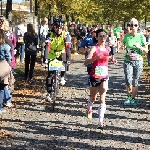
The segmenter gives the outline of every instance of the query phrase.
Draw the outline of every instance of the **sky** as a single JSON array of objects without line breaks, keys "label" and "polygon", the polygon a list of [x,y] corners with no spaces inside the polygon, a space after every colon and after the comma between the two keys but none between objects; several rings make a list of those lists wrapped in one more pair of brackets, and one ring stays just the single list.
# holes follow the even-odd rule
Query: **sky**
[{"label": "sky", "polygon": [[[21,3],[25,0],[12,0],[12,3]],[[3,0],[1,1],[6,2],[8,0]]]}]

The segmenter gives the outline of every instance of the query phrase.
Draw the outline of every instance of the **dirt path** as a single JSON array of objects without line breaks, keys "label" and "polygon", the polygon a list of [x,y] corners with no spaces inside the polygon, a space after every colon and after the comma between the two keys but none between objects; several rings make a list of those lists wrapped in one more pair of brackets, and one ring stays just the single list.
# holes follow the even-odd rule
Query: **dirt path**
[{"label": "dirt path", "polygon": [[[34,84],[30,85],[22,81],[20,77],[17,77],[16,85],[17,85],[13,100],[16,107],[8,110],[6,114],[1,115],[0,146],[0,150],[10,149],[15,150],[19,149],[22,150],[26,149],[31,150],[92,150],[146,150],[150,149],[150,117],[149,119],[150,110],[147,106],[148,101],[144,89],[145,82],[143,77],[139,90],[138,101],[137,107],[128,107],[123,105],[123,101],[126,96],[125,92],[123,68],[122,69],[123,59],[123,54],[116,54],[118,61],[118,66],[111,65],[109,70],[110,74],[109,85],[109,89],[106,100],[107,104],[107,109],[104,122],[105,126],[104,131],[96,129],[97,125],[97,114],[98,102],[94,106],[93,120],[88,120],[85,116],[86,104],[86,100],[88,96],[87,76],[86,69],[83,65],[84,60],[84,56],[79,55],[74,58],[70,70],[67,74],[67,82],[65,87],[61,89],[54,112],[52,112],[49,103],[46,103],[42,98],[45,92],[44,87],[46,72],[44,69],[40,69],[39,65],[37,65],[35,75],[36,81]],[[22,69],[19,69],[18,74],[22,76]]]}]

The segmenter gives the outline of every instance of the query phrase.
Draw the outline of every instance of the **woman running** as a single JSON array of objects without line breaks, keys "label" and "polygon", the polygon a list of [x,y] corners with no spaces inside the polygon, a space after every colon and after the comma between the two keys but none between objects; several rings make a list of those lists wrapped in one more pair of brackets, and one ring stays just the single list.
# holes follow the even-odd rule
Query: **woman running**
[{"label": "woman running", "polygon": [[[98,45],[97,46],[93,46],[89,52],[87,59],[86,59],[84,64],[87,66],[88,64],[92,64],[92,68],[90,74],[90,98],[88,101],[88,108],[86,114],[88,118],[92,118],[92,106],[97,97],[97,93],[99,92],[100,96],[100,104],[98,110],[99,119],[98,120],[98,128],[103,129],[103,123],[104,115],[106,108],[105,100],[106,94],[108,87],[108,61],[110,60],[109,53],[109,47],[105,46],[105,44],[107,36],[103,29],[98,29],[96,32],[96,36],[98,41]],[[115,64],[116,62],[116,60],[112,60],[114,61]]]},{"label": "woman running", "polygon": [[138,91],[138,82],[140,77],[143,70],[143,60],[142,56],[143,52],[148,52],[148,49],[146,45],[146,39],[143,34],[137,32],[139,27],[137,19],[133,18],[132,18],[130,22],[130,24],[131,32],[127,33],[124,37],[123,42],[125,46],[126,53],[124,59],[124,70],[126,86],[127,93],[127,97],[125,101],[124,100],[124,105],[129,105],[136,106],[137,103],[135,99],[136,96]]}]

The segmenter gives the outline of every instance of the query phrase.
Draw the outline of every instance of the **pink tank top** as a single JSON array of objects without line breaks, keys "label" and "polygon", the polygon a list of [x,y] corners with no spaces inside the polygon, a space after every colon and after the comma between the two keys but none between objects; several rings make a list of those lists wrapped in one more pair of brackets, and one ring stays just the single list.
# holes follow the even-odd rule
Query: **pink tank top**
[{"label": "pink tank top", "polygon": [[97,46],[96,45],[96,50],[93,54],[92,58],[96,57],[98,53],[99,55],[99,53],[101,54],[100,58],[99,58],[92,63],[92,69],[90,75],[90,76],[95,78],[97,79],[101,79],[108,78],[108,69],[109,53],[109,49],[107,46],[105,51],[103,50],[104,51],[100,50],[101,49]]}]

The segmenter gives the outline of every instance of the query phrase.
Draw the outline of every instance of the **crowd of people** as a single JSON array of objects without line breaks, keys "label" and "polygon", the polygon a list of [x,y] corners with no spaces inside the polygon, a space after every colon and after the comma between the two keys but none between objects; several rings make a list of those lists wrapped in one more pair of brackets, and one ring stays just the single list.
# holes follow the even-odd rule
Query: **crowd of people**
[{"label": "crowd of people", "polygon": [[17,64],[16,59],[19,58],[19,63],[21,64],[25,64],[25,67],[24,80],[29,80],[27,81],[32,82],[32,78],[36,59],[37,52],[38,38],[37,34],[35,32],[34,28],[32,24],[28,24],[26,28],[25,24],[26,23],[22,20],[20,24],[15,26],[12,26],[10,22],[4,17],[2,16],[0,19],[0,69],[1,67],[0,76],[0,113],[6,112],[6,110],[2,108],[5,106],[9,108],[13,106],[12,103],[12,93],[14,90],[14,85],[15,79],[14,77],[17,73],[15,71]]},{"label": "crowd of people", "polygon": [[[88,48],[84,50],[89,52],[85,62],[86,67],[89,63],[90,65],[90,69],[88,65],[88,69],[90,90],[90,96],[88,100],[88,107],[86,113],[86,114],[88,118],[92,118],[92,107],[97,97],[98,92],[100,96],[100,101],[99,99],[100,104],[98,108],[98,128],[103,129],[103,121],[106,108],[105,98],[108,87],[108,81],[109,77],[108,72],[108,61],[111,60],[115,65],[117,62],[114,57],[114,50],[113,51],[112,49],[112,45],[115,47],[113,48],[118,47],[117,42],[121,40],[116,38],[118,37],[113,37],[113,41],[111,44],[111,42],[110,37],[112,37],[113,32],[117,32],[115,31],[110,30],[110,36],[108,36],[107,37],[107,32],[103,29],[97,29],[96,34],[97,44],[92,46],[92,49],[87,46]],[[146,42],[146,38],[144,34],[138,33],[138,27],[139,27],[137,19],[133,18],[132,18],[129,25],[127,26],[130,26],[130,30],[123,37],[122,44],[123,42],[123,49],[125,50],[124,63],[123,67],[124,67],[125,80],[127,93],[127,97],[124,101],[124,105],[127,105],[136,106],[137,104],[136,96],[138,91],[138,82],[140,77],[143,70],[143,56],[142,58],[143,53],[148,53],[148,44],[150,44]],[[111,59],[109,59],[110,55],[112,55]],[[116,41],[116,46],[112,44],[115,43]],[[108,40],[108,46],[106,43]],[[111,50],[108,49],[110,48]]]},{"label": "crowd of people", "polygon": [[[2,70],[0,74],[0,113],[5,112],[3,108],[3,103],[7,107],[12,107],[11,99],[14,83],[14,79],[16,64],[16,58],[20,57],[20,63],[24,63],[24,80],[28,82],[34,82],[33,77],[34,69],[38,50],[38,46],[40,43],[41,55],[41,67],[46,67],[50,60],[56,59],[65,62],[71,62],[71,52],[78,56],[80,53],[85,54],[85,66],[87,66],[88,82],[90,91],[88,101],[88,107],[86,113],[87,118],[92,118],[92,107],[99,93],[100,97],[98,111],[99,118],[98,119],[98,128],[103,128],[103,121],[106,108],[105,98],[108,87],[108,81],[109,77],[108,70],[108,62],[110,61],[116,65],[117,61],[115,58],[115,53],[123,49],[125,53],[123,66],[124,70],[126,87],[127,93],[127,97],[124,102],[124,105],[128,105],[137,106],[136,96],[138,91],[138,82],[143,69],[143,53],[147,53],[148,65],[150,65],[150,53],[148,50],[150,43],[150,30],[139,30],[138,19],[132,18],[125,29],[123,29],[117,25],[116,27],[108,26],[103,26],[94,25],[91,27],[87,27],[80,25],[76,25],[74,21],[67,23],[63,22],[61,18],[55,18],[52,25],[49,27],[47,18],[44,18],[41,23],[38,33],[36,33],[33,24],[28,24],[25,28],[25,23],[22,19],[21,23],[14,28],[10,24],[4,17],[0,17],[0,65],[5,67],[0,67]],[[48,70],[48,76],[46,77],[47,97],[51,98],[53,71]],[[61,71],[60,85],[65,85],[65,77],[66,71]]]}]

